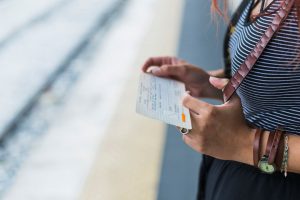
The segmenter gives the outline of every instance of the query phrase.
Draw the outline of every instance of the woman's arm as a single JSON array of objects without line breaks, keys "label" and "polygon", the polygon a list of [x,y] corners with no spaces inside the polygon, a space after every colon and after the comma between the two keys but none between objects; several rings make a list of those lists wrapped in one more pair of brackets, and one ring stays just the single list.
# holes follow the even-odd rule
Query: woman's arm
[{"label": "woman's arm", "polygon": [[289,138],[289,154],[288,167],[288,171],[296,173],[300,173],[300,137],[295,135],[291,135]]},{"label": "woman's arm", "polygon": [[[237,139],[236,137],[235,141],[238,143],[245,144],[243,145],[239,145],[240,149],[237,149],[238,154],[232,154],[231,158],[227,160],[231,160],[236,161],[243,163],[254,166],[253,159],[253,148],[254,138],[256,130],[254,129],[250,129],[246,125],[244,129],[239,129],[239,130],[244,132],[244,133],[238,132],[236,132]],[[300,136],[294,135],[289,135],[289,143],[288,141],[289,151],[288,168],[288,172],[299,173],[300,175]],[[264,155],[267,144],[267,141],[270,133],[269,131],[265,131],[262,135],[262,147],[260,153],[260,158]],[[245,132],[247,136],[248,135],[250,137],[245,137]]]},{"label": "woman's arm", "polygon": [[[289,135],[289,139],[288,143],[289,149],[288,170],[289,172],[300,173],[300,136],[294,135]],[[270,133],[269,131],[265,131],[262,136],[262,148],[260,154],[261,157],[264,153],[267,145],[267,141]],[[250,157],[253,155],[244,155]],[[253,145],[253,139],[250,143],[252,142]],[[250,164],[253,165],[253,163]]]},{"label": "woman's arm", "polygon": [[[185,143],[198,152],[223,160],[232,160],[251,165],[253,166],[253,144],[256,130],[249,127],[245,119],[239,97],[235,95],[227,102],[221,105],[217,106],[212,105],[186,94],[183,100],[183,105],[191,110],[191,116],[193,128],[189,134],[182,136]],[[300,136],[292,135],[289,138],[289,150],[288,171],[296,173],[300,173]],[[226,84],[226,79],[221,79],[211,78],[210,81],[216,88],[222,89]],[[261,156],[265,151],[269,133],[265,132],[262,138],[262,147]]]}]

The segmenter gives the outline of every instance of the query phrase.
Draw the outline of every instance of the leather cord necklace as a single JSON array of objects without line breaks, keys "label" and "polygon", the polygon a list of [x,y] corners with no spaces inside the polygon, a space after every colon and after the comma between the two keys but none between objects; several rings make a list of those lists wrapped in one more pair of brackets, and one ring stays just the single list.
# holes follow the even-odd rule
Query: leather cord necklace
[{"label": "leather cord necklace", "polygon": [[291,10],[294,4],[295,0],[284,0],[281,5],[280,9],[274,14],[275,16],[272,22],[253,49],[246,58],[244,62],[240,65],[239,69],[237,70],[223,90],[224,103],[225,102],[229,100],[239,87],[248,74],[252,69],[258,59],[259,58],[266,47],[287,17]]}]

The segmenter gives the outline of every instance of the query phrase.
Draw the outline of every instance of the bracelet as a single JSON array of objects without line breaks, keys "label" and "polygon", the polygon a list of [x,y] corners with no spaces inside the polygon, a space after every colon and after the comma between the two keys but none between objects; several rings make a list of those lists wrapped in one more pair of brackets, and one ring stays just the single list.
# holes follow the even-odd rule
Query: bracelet
[{"label": "bracelet", "polygon": [[[275,132],[270,132],[269,136],[268,137],[266,149],[264,155],[268,157],[266,158],[269,158],[271,152],[273,141],[275,137]],[[272,163],[269,163],[269,160],[268,163],[270,164]]]},{"label": "bracelet", "polygon": [[258,168],[262,171],[261,172],[269,174],[273,174],[275,172],[277,168],[275,164],[273,163],[269,163],[269,159],[272,147],[274,143],[274,141],[278,141],[279,140],[274,140],[275,137],[275,133],[270,133],[268,137],[267,146],[264,154],[261,158],[258,164]]},{"label": "bracelet", "polygon": [[258,166],[259,159],[261,147],[261,136],[263,132],[263,130],[258,128],[257,128],[255,133],[255,137],[253,145],[253,162],[255,167],[259,167]]},{"label": "bracelet", "polygon": [[281,170],[282,174],[284,171],[284,176],[287,177],[288,160],[288,155],[289,151],[288,140],[289,140],[288,135],[285,135],[284,138],[284,149],[283,158],[281,166]]},{"label": "bracelet", "polygon": [[253,158],[254,166],[258,167],[262,172],[270,174],[274,173],[275,171],[280,169],[281,173],[284,173],[284,176],[287,177],[288,170],[289,148],[288,141],[289,143],[289,137],[287,133],[280,127],[278,127],[275,131],[270,133],[268,137],[267,143],[264,155],[262,157],[257,164],[258,159],[261,146],[261,136],[264,130],[260,129],[256,129],[254,142],[253,145]]},{"label": "bracelet", "polygon": [[[274,139],[273,139],[271,147],[269,156],[268,161],[269,164],[273,164],[275,162],[275,158],[278,153],[278,147],[282,138],[283,132],[284,132],[282,128],[279,127],[275,130],[274,135]],[[277,167],[279,167],[278,165]]]},{"label": "bracelet", "polygon": [[278,165],[278,170],[281,170],[281,168],[283,160],[284,148],[285,144],[284,137],[286,133],[284,132],[282,135],[278,149],[277,156],[276,154],[275,163],[277,167]]}]

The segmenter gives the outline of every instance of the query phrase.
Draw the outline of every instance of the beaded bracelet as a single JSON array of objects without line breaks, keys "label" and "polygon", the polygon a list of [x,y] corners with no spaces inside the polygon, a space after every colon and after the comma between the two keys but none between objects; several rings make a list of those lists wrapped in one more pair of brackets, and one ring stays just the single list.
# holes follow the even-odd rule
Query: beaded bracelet
[{"label": "beaded bracelet", "polygon": [[287,177],[288,160],[288,155],[289,151],[288,140],[289,140],[288,135],[285,135],[284,138],[284,147],[283,158],[281,166],[281,170],[282,174],[284,171],[284,176]]}]

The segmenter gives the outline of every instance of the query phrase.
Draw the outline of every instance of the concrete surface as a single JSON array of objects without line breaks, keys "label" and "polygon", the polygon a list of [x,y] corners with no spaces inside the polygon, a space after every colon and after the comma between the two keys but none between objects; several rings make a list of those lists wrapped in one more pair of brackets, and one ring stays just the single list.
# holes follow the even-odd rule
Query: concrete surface
[{"label": "concrete surface", "polygon": [[[155,18],[153,21],[149,32],[144,39],[144,43],[140,47],[140,53],[132,69],[132,74],[126,86],[127,90],[123,94],[116,115],[112,121],[110,130],[111,134],[107,135],[99,149],[96,161],[82,194],[81,199],[86,200],[100,199],[107,200],[131,200],[135,199],[142,200],[153,200],[157,198],[157,194],[160,177],[161,162],[165,136],[165,126],[161,123],[135,114],[135,101],[138,83],[139,73],[139,68],[146,58],[157,55],[175,55],[179,36],[182,4],[182,0],[166,0],[164,1],[158,1],[155,7]],[[173,8],[165,12],[171,4]]]},{"label": "concrete surface", "polygon": [[[183,13],[184,13],[181,27],[181,35],[178,48],[178,56],[190,62],[207,70],[211,70],[218,69],[223,67],[222,51],[223,45],[224,26],[222,21],[220,19],[213,21],[211,17],[210,6],[211,1],[186,0]],[[201,160],[201,155],[193,151],[182,142],[181,136],[175,128],[170,125],[167,130],[167,135],[164,150],[164,158],[162,168],[158,200],[195,200],[197,193],[199,168]]]}]

